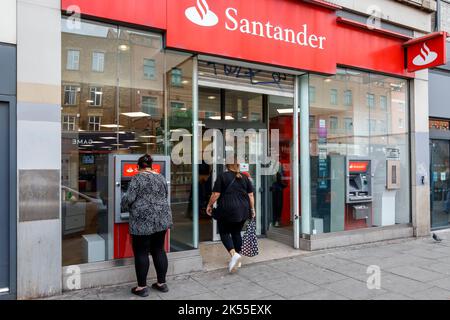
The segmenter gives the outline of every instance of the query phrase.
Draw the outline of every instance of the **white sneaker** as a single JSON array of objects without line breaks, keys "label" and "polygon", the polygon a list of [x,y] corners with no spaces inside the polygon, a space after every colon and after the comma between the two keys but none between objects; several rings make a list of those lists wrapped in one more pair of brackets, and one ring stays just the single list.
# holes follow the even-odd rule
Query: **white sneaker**
[{"label": "white sneaker", "polygon": [[235,272],[239,263],[240,263],[241,255],[240,255],[237,253],[235,253],[232,257],[229,264],[229,272]]}]

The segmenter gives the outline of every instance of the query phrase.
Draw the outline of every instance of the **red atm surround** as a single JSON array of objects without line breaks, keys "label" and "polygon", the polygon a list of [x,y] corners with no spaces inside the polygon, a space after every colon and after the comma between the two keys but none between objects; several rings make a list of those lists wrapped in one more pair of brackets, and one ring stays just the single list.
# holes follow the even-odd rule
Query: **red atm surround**
[{"label": "red atm surround", "polygon": [[[114,259],[120,259],[129,258],[133,257],[132,242],[131,237],[129,233],[129,223],[114,223]],[[138,167],[137,163],[133,161],[129,161],[124,164],[123,169],[121,173],[121,177],[131,178],[138,173]],[[170,252],[170,230],[166,233],[165,248],[166,252]],[[159,173],[161,173],[161,165],[157,164],[153,164],[153,169]]]}]

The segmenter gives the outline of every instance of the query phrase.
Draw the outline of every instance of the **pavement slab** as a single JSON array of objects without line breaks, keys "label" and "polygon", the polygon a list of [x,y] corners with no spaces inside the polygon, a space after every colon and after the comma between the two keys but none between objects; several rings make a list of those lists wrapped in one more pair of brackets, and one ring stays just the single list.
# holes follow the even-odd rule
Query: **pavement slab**
[{"label": "pavement slab", "polygon": [[[169,293],[163,293],[152,290],[146,300],[288,300],[343,300],[347,299],[362,300],[425,300],[429,299],[450,300],[450,240],[444,239],[440,244],[425,238],[393,241],[293,255],[292,251],[284,258],[280,258],[281,254],[269,255],[272,259],[261,261],[257,259],[248,260],[239,271],[231,275],[226,268],[226,259],[216,264],[222,266],[214,269],[212,262],[201,272],[168,277]],[[136,284],[129,283],[120,285],[65,292],[64,295],[47,298],[51,300],[139,300],[143,299],[130,294],[130,289]],[[368,266],[379,266],[381,271],[380,289],[368,289],[367,281],[371,275]],[[204,246],[205,250],[214,246]],[[155,280],[150,278],[149,284]]]}]

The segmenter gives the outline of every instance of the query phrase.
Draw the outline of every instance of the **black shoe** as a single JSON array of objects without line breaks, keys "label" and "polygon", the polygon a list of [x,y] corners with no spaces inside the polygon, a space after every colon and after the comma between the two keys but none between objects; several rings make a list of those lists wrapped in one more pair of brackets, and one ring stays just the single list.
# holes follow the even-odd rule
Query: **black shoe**
[{"label": "black shoe", "polygon": [[168,292],[169,290],[168,286],[165,284],[164,284],[160,286],[156,283],[154,283],[153,285],[152,283],[152,288],[159,291],[164,292]]},{"label": "black shoe", "polygon": [[131,289],[131,293],[138,296],[143,297],[148,297],[149,295],[149,289],[147,287],[141,290],[137,290],[136,291],[137,287],[135,287]]}]

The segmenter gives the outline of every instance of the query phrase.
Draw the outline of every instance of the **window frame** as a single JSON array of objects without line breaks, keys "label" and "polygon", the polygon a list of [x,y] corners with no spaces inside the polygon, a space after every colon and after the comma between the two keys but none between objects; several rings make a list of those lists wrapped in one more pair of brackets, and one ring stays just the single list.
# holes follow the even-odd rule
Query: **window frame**
[{"label": "window frame", "polygon": [[[64,97],[63,106],[77,106],[78,104],[78,94],[80,87],[81,86],[75,85],[64,85]],[[72,103],[66,103],[66,94],[68,93],[73,93],[74,102]],[[73,90],[67,90],[67,88],[73,88],[76,90],[72,91]]]},{"label": "window frame", "polygon": [[[103,106],[103,87],[95,86],[90,86],[89,89],[89,100],[93,102],[89,102],[89,106],[92,107],[101,107]],[[99,103],[97,103],[97,98],[101,99],[100,100]],[[101,92],[102,94],[97,94],[97,92]],[[92,95],[94,92],[94,98]],[[95,89],[94,91],[92,90]]]},{"label": "window frame", "polygon": [[368,92],[367,94],[366,92],[366,104],[368,108],[372,110],[376,108],[376,95]]},{"label": "window frame", "polygon": [[[101,131],[101,124],[102,116],[88,116],[88,131]],[[98,123],[95,121],[98,117]],[[98,126],[98,130],[96,130],[96,126]],[[91,124],[93,127],[93,129],[91,129]],[[90,120],[93,119],[94,119],[94,121]]]},{"label": "window frame", "polygon": [[[104,51],[97,50],[92,52],[92,56],[91,67],[92,72],[103,73],[104,73],[105,70],[106,54]],[[96,69],[95,66],[96,64],[95,57],[97,54],[101,54],[103,58],[102,59],[101,69]]]},{"label": "window frame", "polygon": [[[174,87],[181,87],[183,86],[182,81],[183,76],[183,72],[181,68],[172,68],[171,73],[171,85]],[[179,78],[179,83],[178,83],[174,81],[175,78]],[[179,72],[179,74],[178,74],[174,74],[174,71],[177,71],[177,73]]]},{"label": "window frame", "polygon": [[[67,51],[67,55],[66,70],[71,71],[79,71],[80,69],[81,54],[81,50],[79,49],[68,49]],[[75,60],[72,59],[71,53],[73,53],[76,52],[78,53],[78,60],[76,63],[76,67],[71,67],[71,65],[75,65]]]},{"label": "window frame", "polygon": [[[62,118],[62,130],[65,131],[76,131],[76,120],[78,118],[74,115],[63,115]],[[72,126],[72,129],[69,128]],[[73,120],[73,122],[71,121],[69,120]],[[67,122],[66,120],[67,118]]]},{"label": "window frame", "polygon": [[344,91],[344,106],[350,107],[353,106],[353,91],[350,89],[348,89]]},{"label": "window frame", "polygon": [[144,113],[146,113],[153,117],[155,115],[144,110],[144,99],[148,98],[150,99],[154,99],[156,103],[155,104],[154,106],[155,110],[158,109],[158,97],[149,95],[143,95],[141,98],[141,111]]},{"label": "window frame", "polygon": [[338,90],[336,89],[330,89],[330,105],[334,105],[335,106],[339,104],[338,99],[339,101],[338,96]]},{"label": "window frame", "polygon": [[[145,80],[156,80],[156,72],[157,74],[156,65],[156,59],[144,58],[143,67],[143,75]],[[150,68],[152,71],[151,75],[147,75],[147,68]],[[152,64],[153,65],[149,65],[145,63],[150,61]]]}]

